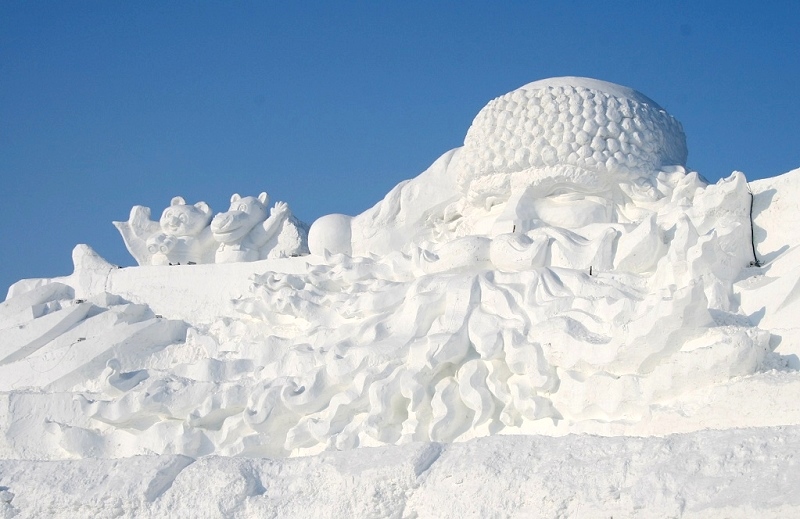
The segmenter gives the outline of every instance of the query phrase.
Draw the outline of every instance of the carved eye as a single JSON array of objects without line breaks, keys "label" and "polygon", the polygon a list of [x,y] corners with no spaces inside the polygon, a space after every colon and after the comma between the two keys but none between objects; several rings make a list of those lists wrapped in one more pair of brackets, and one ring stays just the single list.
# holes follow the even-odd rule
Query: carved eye
[{"label": "carved eye", "polygon": [[182,214],[177,218],[181,221],[180,222],[184,224],[187,223],[187,218],[186,214]]},{"label": "carved eye", "polygon": [[566,188],[556,188],[547,198],[561,202],[566,202],[583,200],[586,196],[581,192]]},{"label": "carved eye", "polygon": [[246,204],[240,204],[237,209],[242,212],[246,212],[247,207]]}]

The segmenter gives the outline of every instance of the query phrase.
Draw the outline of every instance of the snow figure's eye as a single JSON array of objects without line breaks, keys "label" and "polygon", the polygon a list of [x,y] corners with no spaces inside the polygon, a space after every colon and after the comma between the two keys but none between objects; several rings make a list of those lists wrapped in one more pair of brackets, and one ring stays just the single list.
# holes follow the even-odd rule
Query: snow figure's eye
[{"label": "snow figure's eye", "polygon": [[187,216],[184,214],[180,214],[178,218],[180,222],[184,224],[187,223]]},{"label": "snow figure's eye", "polygon": [[247,206],[244,204],[240,204],[237,209],[237,210],[242,212],[246,212]]},{"label": "snow figure's eye", "polygon": [[584,194],[578,191],[571,190],[564,188],[556,190],[547,197],[548,198],[555,201],[564,202],[577,201],[582,200],[585,198]]}]

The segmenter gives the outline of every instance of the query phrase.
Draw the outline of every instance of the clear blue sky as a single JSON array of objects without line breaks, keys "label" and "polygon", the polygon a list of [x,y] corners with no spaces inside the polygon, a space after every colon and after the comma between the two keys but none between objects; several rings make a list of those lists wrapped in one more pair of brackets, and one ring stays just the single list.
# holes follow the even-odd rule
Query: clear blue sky
[{"label": "clear blue sky", "polygon": [[133,264],[110,221],[126,219],[133,204],[150,205],[156,218],[174,195],[208,202],[215,211],[226,210],[231,193],[256,194],[266,189],[274,200],[284,200],[304,222],[332,212],[358,214],[382,198],[398,181],[416,176],[443,152],[460,145],[473,117],[490,99],[536,79],[566,75],[588,76],[630,86],[653,98],[683,123],[689,146],[689,165],[713,181],[738,168],[751,179],[772,176],[800,166],[800,2],[398,2],[38,2],[0,1],[0,299],[9,284],[23,277],[49,277],[71,273],[70,251],[78,243],[87,243],[114,264]]}]

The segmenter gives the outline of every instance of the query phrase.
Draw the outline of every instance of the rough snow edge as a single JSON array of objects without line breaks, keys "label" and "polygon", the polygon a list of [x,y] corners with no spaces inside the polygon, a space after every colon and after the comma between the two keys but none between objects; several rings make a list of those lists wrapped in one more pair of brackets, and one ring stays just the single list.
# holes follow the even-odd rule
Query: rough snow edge
[{"label": "rough snow edge", "polygon": [[458,444],[419,444],[329,453],[306,458],[282,459],[206,457],[194,461],[182,456],[137,457],[118,460],[89,459],[55,462],[0,460],[0,517],[458,517],[554,516],[604,517],[786,517],[800,513],[800,465],[793,453],[800,449],[800,426],[704,431],[650,438],[573,435],[558,438],[541,436],[495,436]]}]

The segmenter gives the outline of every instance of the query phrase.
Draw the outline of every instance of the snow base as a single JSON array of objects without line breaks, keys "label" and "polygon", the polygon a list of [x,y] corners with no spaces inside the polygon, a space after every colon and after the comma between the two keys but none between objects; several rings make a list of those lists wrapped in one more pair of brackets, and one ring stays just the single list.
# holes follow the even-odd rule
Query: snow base
[{"label": "snow base", "polygon": [[0,460],[1,490],[7,501],[0,503],[0,517],[226,517],[408,518],[523,517],[790,517],[800,513],[800,459],[790,454],[800,449],[800,426],[698,432],[661,437],[605,437],[574,435],[558,438],[539,436],[496,436],[453,444],[424,443],[361,449],[357,453],[333,452],[311,457],[285,459],[166,456],[142,456],[117,460],[95,459],[49,462]]}]

